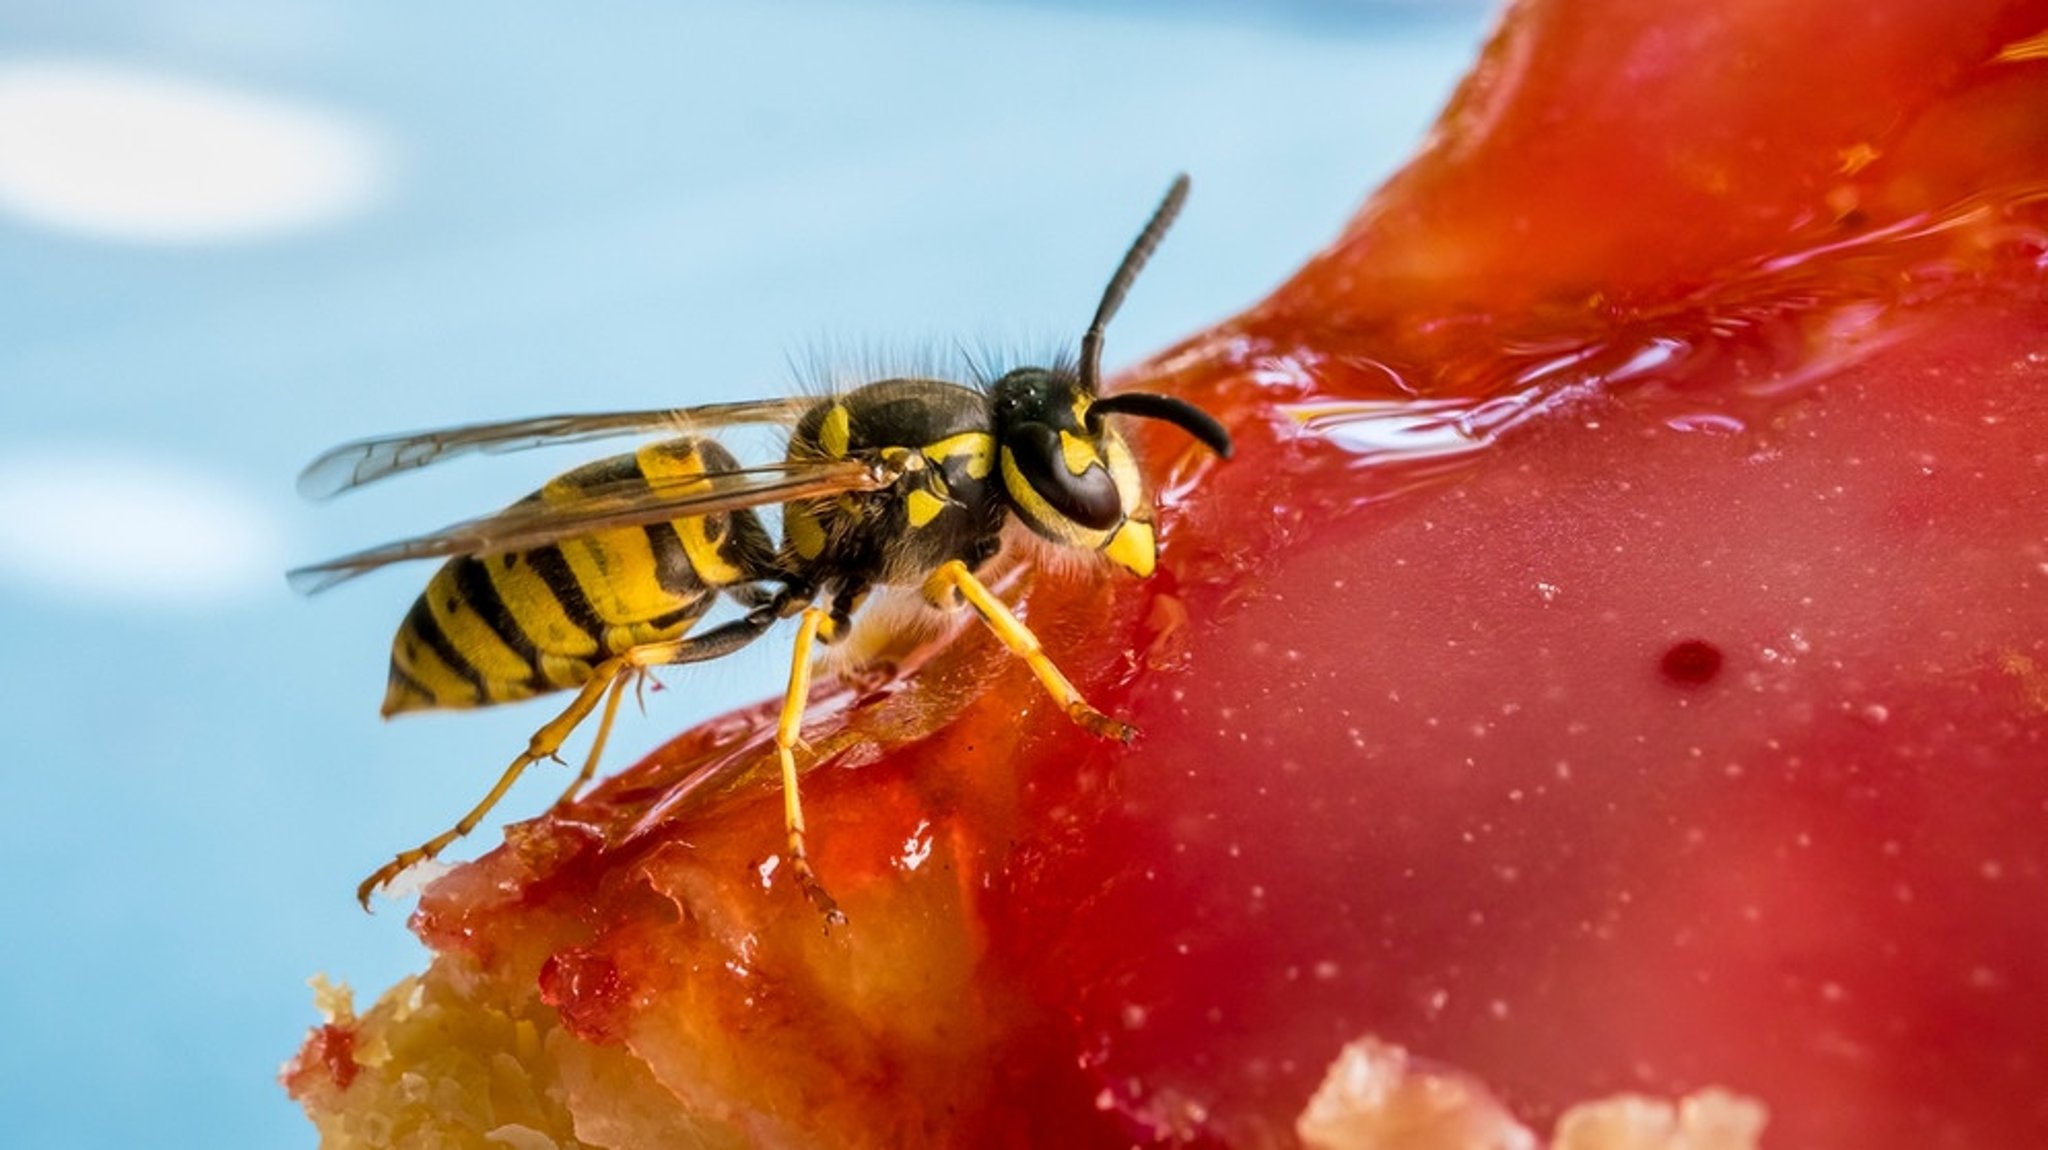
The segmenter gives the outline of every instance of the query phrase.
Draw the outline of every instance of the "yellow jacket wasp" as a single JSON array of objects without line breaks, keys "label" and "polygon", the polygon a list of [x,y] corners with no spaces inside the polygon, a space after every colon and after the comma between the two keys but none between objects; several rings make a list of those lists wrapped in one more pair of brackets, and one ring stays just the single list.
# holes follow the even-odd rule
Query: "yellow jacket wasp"
[{"label": "yellow jacket wasp", "polygon": [[[935,607],[970,606],[1078,724],[1099,735],[1128,739],[1133,729],[1091,707],[1040,648],[1037,639],[974,574],[997,554],[1012,517],[1051,543],[1102,556],[1142,578],[1156,563],[1152,505],[1128,445],[1105,417],[1118,415],[1167,421],[1227,458],[1232,439],[1214,417],[1173,396],[1098,392],[1104,329],[1183,204],[1190,184],[1178,177],[1119,265],[1081,342],[1078,364],[1014,369],[979,387],[930,378],[885,378],[821,399],[777,399],[625,413],[539,417],[358,441],[327,451],[300,475],[300,492],[317,500],[452,457],[634,434],[666,434],[638,450],[569,471],[501,512],[291,572],[292,586],[310,594],[395,561],[446,558],[404,620],[394,642],[384,713],[491,705],[573,688],[574,701],[535,734],[483,799],[452,828],[397,856],[358,886],[359,901],[475,827],[531,763],[554,756],[573,729],[604,703],[592,749],[565,802],[592,777],[626,687],[651,667],[716,659],[755,640],[779,619],[801,615],[777,734],[791,869],[801,890],[833,922],[842,917],[808,864],[795,756],[815,645],[842,638],[872,588],[914,587]],[[784,460],[745,468],[707,433],[746,423],[789,427]],[[744,611],[736,618],[692,634],[722,595]],[[774,540],[754,509],[779,504],[782,539]]]}]

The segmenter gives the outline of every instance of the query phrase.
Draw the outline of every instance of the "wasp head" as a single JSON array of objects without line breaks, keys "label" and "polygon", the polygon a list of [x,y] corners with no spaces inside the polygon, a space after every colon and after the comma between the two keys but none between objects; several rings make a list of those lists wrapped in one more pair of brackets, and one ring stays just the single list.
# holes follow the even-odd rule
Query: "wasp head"
[{"label": "wasp head", "polygon": [[1096,397],[1072,371],[1027,368],[1010,372],[993,383],[990,409],[1004,494],[1019,517],[1036,533],[1059,544],[1097,552],[1142,578],[1152,572],[1156,554],[1150,499],[1129,446],[1104,416],[1117,413],[1172,422],[1226,458],[1232,449],[1228,433],[1213,417],[1180,399],[1142,392]]}]

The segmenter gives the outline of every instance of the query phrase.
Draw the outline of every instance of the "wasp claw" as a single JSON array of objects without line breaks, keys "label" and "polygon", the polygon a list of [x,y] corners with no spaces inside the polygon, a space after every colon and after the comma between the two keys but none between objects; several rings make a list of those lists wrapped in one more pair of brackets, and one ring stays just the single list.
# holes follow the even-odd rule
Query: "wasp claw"
[{"label": "wasp claw", "polygon": [[356,891],[356,898],[363,911],[367,914],[374,914],[372,903],[373,896],[379,891],[386,887],[395,875],[391,865],[386,865],[360,883]]},{"label": "wasp claw", "polygon": [[1069,709],[1070,718],[1077,724],[1097,736],[1116,740],[1127,745],[1133,742],[1139,730],[1132,725],[1106,715],[1083,702],[1075,702]]}]

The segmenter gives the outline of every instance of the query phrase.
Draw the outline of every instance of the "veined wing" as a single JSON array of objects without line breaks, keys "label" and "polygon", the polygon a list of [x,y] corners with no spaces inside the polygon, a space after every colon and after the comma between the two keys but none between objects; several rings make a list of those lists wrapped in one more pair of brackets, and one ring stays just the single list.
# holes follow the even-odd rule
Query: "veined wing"
[{"label": "veined wing", "polygon": [[663,482],[634,477],[526,499],[492,515],[464,521],[432,533],[376,547],[288,572],[289,585],[303,594],[313,594],[386,565],[410,560],[521,551],[597,532],[848,492],[877,490],[899,477],[887,468],[854,460],[801,460]]},{"label": "veined wing", "polygon": [[333,448],[312,461],[298,477],[297,488],[308,499],[326,499],[389,476],[466,454],[508,452],[550,445],[579,443],[614,436],[653,433],[681,435],[742,424],[794,423],[816,400],[800,398],[779,398],[631,412],[545,416],[362,439]]}]

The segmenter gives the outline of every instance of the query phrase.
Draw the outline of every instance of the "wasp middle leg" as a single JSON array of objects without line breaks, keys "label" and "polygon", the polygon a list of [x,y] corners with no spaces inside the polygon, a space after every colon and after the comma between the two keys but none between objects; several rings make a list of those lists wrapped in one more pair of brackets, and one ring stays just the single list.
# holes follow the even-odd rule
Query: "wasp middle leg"
[{"label": "wasp middle leg", "polygon": [[839,634],[847,612],[842,607],[829,610],[814,605],[804,608],[794,644],[791,671],[775,738],[783,785],[788,855],[792,873],[798,886],[831,926],[847,921],[836,902],[817,879],[806,850],[806,829],[801,805],[795,750],[801,743],[801,727],[810,691],[814,646],[821,640],[829,642]]}]

